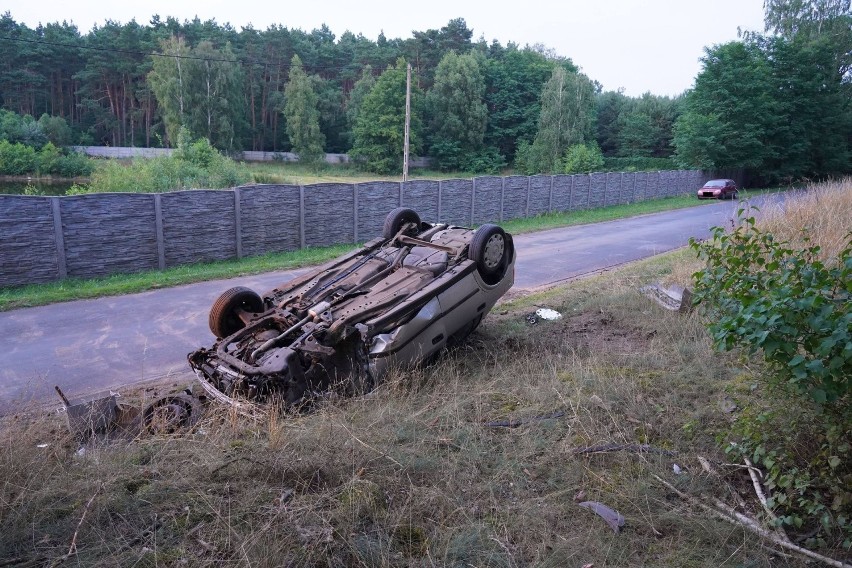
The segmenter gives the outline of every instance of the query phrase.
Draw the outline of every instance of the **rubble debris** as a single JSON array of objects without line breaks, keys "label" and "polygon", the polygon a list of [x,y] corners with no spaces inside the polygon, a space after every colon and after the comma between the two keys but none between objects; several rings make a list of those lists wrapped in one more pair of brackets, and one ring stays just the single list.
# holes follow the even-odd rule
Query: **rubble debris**
[{"label": "rubble debris", "polygon": [[625,525],[625,519],[620,513],[601,503],[594,501],[585,501],[577,504],[580,506],[591,510],[597,514],[606,521],[608,525],[612,528],[615,533],[619,533],[621,528]]},{"label": "rubble debris", "polygon": [[549,321],[557,320],[561,318],[562,314],[555,310],[548,308],[539,308],[535,313],[535,315],[542,319]]},{"label": "rubble debris", "polygon": [[57,385],[56,390],[63,402],[69,429],[74,435],[84,439],[89,437],[93,434],[106,433],[115,421],[117,405],[116,399],[119,394],[112,391],[103,391],[74,399],[69,399]]},{"label": "rubble debris", "polygon": [[195,424],[203,413],[200,401],[187,389],[186,391],[161,397],[148,404],[142,412],[142,427],[144,431],[152,433],[167,434],[173,433],[180,429],[188,428]]},{"label": "rubble debris", "polygon": [[675,285],[666,288],[657,284],[653,284],[639,288],[641,293],[655,302],[665,309],[672,311],[678,311],[682,313],[689,313],[692,309],[692,292],[689,288],[685,288]]}]

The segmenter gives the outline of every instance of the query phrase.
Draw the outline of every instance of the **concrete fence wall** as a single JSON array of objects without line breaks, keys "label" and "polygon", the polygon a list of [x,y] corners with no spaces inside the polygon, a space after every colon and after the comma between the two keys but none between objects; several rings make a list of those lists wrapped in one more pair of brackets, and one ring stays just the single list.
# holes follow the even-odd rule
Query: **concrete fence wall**
[{"label": "concrete fence wall", "polygon": [[0,195],[0,287],[45,282],[68,277],[93,277],[171,267],[185,264],[229,259],[314,246],[362,242],[380,234],[387,211],[402,205],[417,210],[423,219],[466,226],[555,212],[573,211],[695,192],[710,176],[699,170],[578,175],[487,177],[436,181],[416,180],[405,182],[328,183],[312,185],[256,185],[224,190],[194,190],[157,194],[119,193],[55,197]]}]

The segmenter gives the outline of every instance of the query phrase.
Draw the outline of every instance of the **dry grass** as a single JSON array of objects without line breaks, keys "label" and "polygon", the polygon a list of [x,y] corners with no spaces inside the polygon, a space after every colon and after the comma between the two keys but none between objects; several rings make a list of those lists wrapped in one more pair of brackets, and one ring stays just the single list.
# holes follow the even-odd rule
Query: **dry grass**
[{"label": "dry grass", "polygon": [[804,191],[764,211],[761,220],[761,227],[781,239],[790,241],[797,248],[803,247],[802,228],[811,242],[820,246],[822,259],[837,258],[838,254],[848,242],[849,234],[852,229],[852,178],[846,178],[842,180],[809,185]]},{"label": "dry grass", "polygon": [[[65,555],[78,524],[77,553],[68,562],[83,566],[584,566],[782,566],[799,564],[766,551],[751,534],[693,510],[652,479],[656,473],[685,491],[714,495],[736,504],[729,481],[704,474],[695,456],[721,461],[714,436],[726,430],[731,417],[720,409],[720,402],[749,390],[750,378],[734,355],[713,353],[699,319],[662,310],[636,292],[637,286],[660,279],[681,261],[683,252],[499,306],[468,344],[425,368],[394,375],[376,391],[361,398],[323,401],[312,413],[296,416],[275,414],[251,420],[215,406],[191,433],[92,445],[81,456],[56,415],[8,417],[0,435],[0,557],[47,562]],[[574,448],[605,443],[643,443],[679,452],[676,457],[620,452],[575,456]],[[575,503],[580,492],[623,513],[627,528],[615,535],[600,518]],[[562,410],[561,418],[531,422],[515,429],[486,427],[487,421],[538,416]],[[530,325],[524,316],[543,305],[565,313],[561,320]],[[685,472],[673,475],[674,462]]]}]

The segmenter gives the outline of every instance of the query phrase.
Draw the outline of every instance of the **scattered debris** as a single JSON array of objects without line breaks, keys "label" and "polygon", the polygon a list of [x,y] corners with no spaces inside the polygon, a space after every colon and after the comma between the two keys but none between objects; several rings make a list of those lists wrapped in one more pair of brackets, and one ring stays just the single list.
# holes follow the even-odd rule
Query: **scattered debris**
[{"label": "scattered debris", "polygon": [[725,413],[729,414],[733,412],[738,408],[736,403],[731,399],[727,397],[720,401],[720,409]]},{"label": "scattered debris", "polygon": [[68,399],[58,385],[54,387],[63,402],[70,431],[78,437],[85,439],[93,434],[104,433],[109,430],[115,420],[117,405],[116,401],[117,393],[110,391],[103,391],[72,400]]},{"label": "scattered debris", "polygon": [[679,475],[682,473],[682,469],[678,464],[674,463],[672,467],[673,472],[674,474]]},{"label": "scattered debris", "polygon": [[533,325],[537,323],[541,320],[548,321],[554,321],[561,318],[562,314],[550,308],[539,308],[533,313],[527,314],[525,317],[526,321],[529,325]]},{"label": "scattered debris", "polygon": [[564,416],[564,411],[557,411],[550,414],[521,419],[514,419],[493,421],[483,424],[487,427],[495,427],[515,428],[524,424],[558,418]]},{"label": "scattered debris", "polygon": [[581,489],[575,494],[574,499],[575,502],[582,502],[586,500],[586,493],[585,491]]},{"label": "scattered debris", "polygon": [[[63,402],[69,429],[79,442],[84,443],[94,435],[107,439],[133,437],[142,432],[157,434],[171,434],[181,429],[193,426],[203,414],[203,404],[207,399],[202,395],[196,395],[189,389],[156,398],[144,408],[125,403],[117,403],[118,392],[104,391],[75,399],[69,399],[58,385],[55,389]],[[81,447],[76,455],[84,455],[86,447]]]},{"label": "scattered debris", "polygon": [[608,525],[612,528],[615,533],[619,533],[621,528],[625,525],[625,519],[621,514],[607,506],[595,501],[585,501],[578,504],[579,506],[590,509],[606,521]]},{"label": "scattered debris", "polygon": [[682,313],[686,313],[692,311],[692,291],[688,288],[684,288],[674,285],[667,288],[654,284],[642,287],[639,290],[642,294],[653,300],[664,308],[673,311],[678,311]]},{"label": "scattered debris", "polygon": [[669,456],[675,456],[677,452],[651,446],[647,444],[606,444],[587,447],[580,447],[572,449],[571,452],[574,455],[594,453],[600,453],[620,451],[625,451],[633,453],[654,453]]},{"label": "scattered debris", "polygon": [[191,391],[188,389],[183,392],[164,396],[151,402],[142,412],[142,425],[145,431],[153,433],[170,434],[180,429],[187,428],[195,424],[203,413],[199,399],[192,395]]},{"label": "scattered debris", "polygon": [[557,320],[561,318],[562,314],[553,309],[545,308],[541,308],[535,311],[535,315],[542,319],[549,321]]},{"label": "scattered debris", "polygon": [[36,447],[39,448],[46,448],[50,445],[46,443],[41,443],[43,444],[37,444]]}]

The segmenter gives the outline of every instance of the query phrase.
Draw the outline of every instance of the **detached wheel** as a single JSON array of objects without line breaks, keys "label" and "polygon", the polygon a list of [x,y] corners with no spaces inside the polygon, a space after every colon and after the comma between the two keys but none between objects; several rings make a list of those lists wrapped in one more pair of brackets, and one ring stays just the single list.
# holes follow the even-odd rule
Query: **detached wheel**
[{"label": "detached wheel", "polygon": [[[389,212],[385,220],[382,234],[384,239],[389,239],[395,236],[406,223],[414,223],[419,229],[420,223],[420,219],[418,214],[413,210],[409,208],[400,207]],[[417,231],[409,232],[409,236],[415,236]]]},{"label": "detached wheel", "polygon": [[257,293],[250,289],[243,287],[235,287],[226,291],[214,302],[209,314],[209,327],[212,333],[218,338],[226,338],[246,326],[238,314],[238,311],[255,312],[263,312],[263,300]]},{"label": "detached wheel", "polygon": [[495,284],[502,280],[509,266],[512,251],[505,232],[501,227],[491,224],[486,224],[481,226],[476,230],[469,249],[469,258],[475,262],[478,270],[483,279],[487,284]]}]

